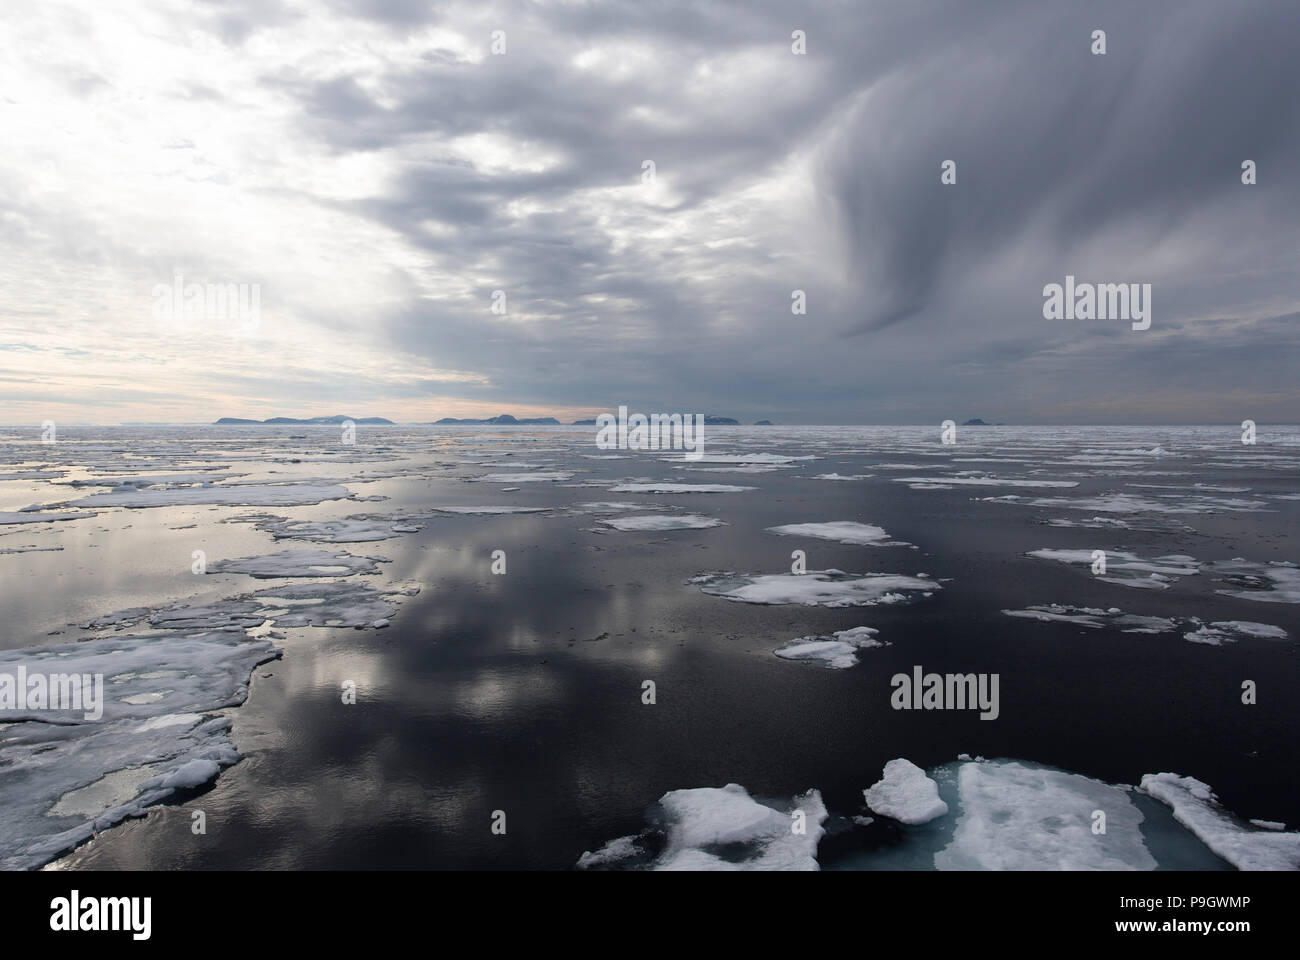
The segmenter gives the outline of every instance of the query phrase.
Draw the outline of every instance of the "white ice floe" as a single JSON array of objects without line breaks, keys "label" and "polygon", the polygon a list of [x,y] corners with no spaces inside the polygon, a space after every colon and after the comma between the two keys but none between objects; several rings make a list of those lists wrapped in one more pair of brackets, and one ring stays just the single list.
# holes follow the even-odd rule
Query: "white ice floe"
[{"label": "white ice floe", "polygon": [[1268,828],[1254,829],[1223,809],[1209,785],[1194,778],[1170,773],[1146,774],[1141,781],[1141,790],[1172,808],[1174,818],[1194,834],[1220,857],[1242,870],[1300,870],[1300,832],[1279,832]]},{"label": "white ice floe", "polygon": [[579,502],[573,506],[575,510],[586,513],[612,513],[624,511],[646,510],[647,504],[643,502],[613,501]]},{"label": "white ice floe", "polygon": [[372,556],[355,556],[345,552],[325,550],[286,550],[274,554],[217,561],[207,565],[207,574],[240,573],[263,579],[287,577],[347,577],[356,574],[371,574],[379,572],[377,564],[389,562],[387,558]]},{"label": "white ice floe", "polygon": [[880,526],[849,521],[832,521],[820,523],[801,523],[776,526],[767,528],[771,532],[783,535],[816,538],[854,545],[879,546],[908,546],[907,542],[891,540],[885,530]]},{"label": "white ice floe", "polygon": [[198,505],[258,506],[281,506],[314,504],[330,500],[344,499],[353,495],[346,487],[330,483],[305,483],[208,485],[141,489],[134,487],[119,488],[107,493],[94,494],[71,503],[79,507],[108,507],[143,508]]},{"label": "white ice floe", "polygon": [[361,515],[336,519],[318,520],[292,520],[281,517],[237,518],[243,521],[255,522],[258,529],[269,533],[276,539],[291,539],[316,542],[335,543],[374,542],[422,530],[424,517]]},{"label": "white ice floe", "polygon": [[23,511],[13,512],[0,511],[0,525],[40,523],[44,522],[67,521],[96,516],[96,512],[83,512],[79,513],[65,512],[39,512],[39,508],[29,508]]},{"label": "white ice floe", "polygon": [[879,631],[873,628],[861,626],[835,632],[828,636],[806,636],[792,640],[774,650],[775,655],[783,659],[819,663],[830,669],[847,669],[858,664],[857,651],[861,649],[887,646],[885,642],[875,638]]},{"label": "white ice floe", "polygon": [[1033,487],[1068,488],[1079,486],[1077,481],[1048,480],[1019,478],[981,477],[958,477],[943,475],[935,477],[896,477],[891,479],[897,482],[903,482],[924,487],[939,484],[953,486],[1006,487]]},{"label": "white ice floe", "polygon": [[637,844],[635,836],[625,836],[609,841],[597,850],[593,852],[584,852],[577,863],[578,869],[589,869],[595,867],[612,866],[624,861],[642,856],[643,852]]},{"label": "white ice floe", "polygon": [[824,474],[814,475],[808,478],[813,479],[829,481],[850,481],[871,478],[874,474],[864,474],[842,475],[833,472]]},{"label": "white ice floe", "polygon": [[902,757],[885,763],[882,779],[863,791],[866,804],[873,812],[910,825],[923,824],[948,813],[948,805],[940,797],[937,783],[920,768]]},{"label": "white ice floe", "polygon": [[680,789],[665,794],[659,802],[665,818],[661,853],[653,862],[645,862],[639,837],[623,837],[606,844],[597,851],[582,854],[579,867],[625,868],[664,871],[818,871],[816,853],[828,813],[816,789],[796,797],[785,811],[757,802],[741,785],[729,784],[722,788]]},{"label": "white ice floe", "polygon": [[103,675],[102,716],[88,720],[84,711],[0,710],[1,723],[0,743],[6,762],[0,766],[0,794],[5,800],[5,815],[0,820],[0,869],[33,869],[126,818],[143,816],[149,806],[170,798],[176,791],[200,786],[240,758],[229,736],[229,718],[205,716],[205,712],[240,704],[246,698],[251,670],[280,654],[269,642],[226,630],[122,636],[0,652],[0,673],[14,674],[20,665],[30,673]]},{"label": "white ice floe", "polygon": [[1171,633],[1180,629],[1197,628],[1183,634],[1186,640],[1209,645],[1216,645],[1246,639],[1286,639],[1288,635],[1284,629],[1275,626],[1247,621],[1216,621],[1207,625],[1197,618],[1167,618],[1129,614],[1116,607],[1102,609],[1053,604],[1031,606],[1021,610],[1002,610],[1005,615],[1031,619],[1069,623],[1094,629],[1111,628],[1126,633],[1154,634]]},{"label": "white ice floe", "polygon": [[1040,507],[1095,511],[1103,513],[1209,514],[1221,511],[1234,512],[1260,512],[1268,509],[1265,501],[1195,496],[1181,496],[1162,500],[1125,493],[1111,494],[1077,498],[1061,497],[1027,497],[1016,495],[982,498],[984,502]]},{"label": "white ice floe", "polygon": [[500,515],[538,513],[545,512],[549,509],[545,507],[534,507],[491,505],[481,506],[447,506],[434,508],[437,512],[454,514],[473,515]]},{"label": "white ice floe", "polygon": [[678,457],[672,457],[660,458],[666,462],[687,462],[730,464],[785,464],[799,461],[820,459],[816,456],[788,456],[766,453],[738,454],[715,454],[706,453],[699,455],[685,455]]},{"label": "white ice floe", "polygon": [[1172,632],[1177,629],[1178,621],[1166,618],[1128,614],[1118,608],[1093,608],[1054,604],[1032,605],[1024,609],[1015,610],[1003,609],[1002,613],[1009,616],[1040,620],[1070,623],[1097,629],[1110,627],[1125,633],[1159,634]]},{"label": "white ice floe", "polygon": [[749,486],[718,484],[692,484],[664,482],[666,483],[624,483],[607,488],[612,492],[629,493],[685,494],[690,493],[725,493],[749,491],[757,488]]},{"label": "white ice floe", "polygon": [[1255,563],[1237,558],[1233,560],[1214,564],[1213,573],[1225,575],[1221,578],[1234,585],[1249,589],[1217,590],[1217,593],[1254,601],[1285,603],[1300,603],[1300,568],[1288,562]]},{"label": "white ice floe", "polygon": [[689,514],[690,515],[653,515],[618,517],[600,520],[599,522],[620,531],[662,531],[688,529],[703,529],[723,525],[723,521],[705,516]]},{"label": "white ice floe", "polygon": [[190,473],[118,475],[111,476],[103,475],[67,481],[65,485],[76,487],[149,487],[167,485],[191,485],[218,481],[243,476],[243,474],[223,473],[206,471]]},{"label": "white ice floe", "polygon": [[[1178,577],[1200,574],[1200,567],[1195,558],[1184,555],[1167,555],[1145,560],[1132,553],[1114,550],[1104,550],[1106,573],[1095,575],[1097,579],[1105,582],[1134,587],[1164,589]],[[1093,550],[1043,549],[1028,552],[1028,556],[1040,559],[1052,560],[1071,565],[1089,567],[1095,562]]]},{"label": "white ice floe", "polygon": [[[1084,776],[1016,761],[968,762],[957,766],[957,821],[951,842],[933,857],[937,870],[1149,870],[1157,863],[1146,847],[1139,826],[1144,818],[1130,798],[1130,788],[1108,784]],[[1094,810],[1105,812],[1106,833],[1093,833]]]},{"label": "white ice floe", "polygon": [[1288,639],[1287,631],[1277,626],[1248,621],[1219,621],[1200,626],[1197,630],[1184,633],[1184,638],[1189,641],[1211,645],[1219,645],[1244,639]]},{"label": "white ice floe", "polygon": [[784,574],[741,576],[733,574],[712,574],[694,578],[691,582],[699,584],[702,592],[732,601],[759,604],[792,604],[817,605],[834,608],[861,606],[899,602],[907,599],[907,592],[920,592],[924,597],[941,588],[939,584],[922,576],[914,577],[896,574],[851,574],[831,569],[823,571],[809,571],[803,574]]},{"label": "white ice floe", "polygon": [[569,480],[573,478],[574,474],[570,472],[556,471],[538,471],[529,473],[494,473],[471,479],[477,482],[504,483],[512,484],[542,482],[556,482]]}]

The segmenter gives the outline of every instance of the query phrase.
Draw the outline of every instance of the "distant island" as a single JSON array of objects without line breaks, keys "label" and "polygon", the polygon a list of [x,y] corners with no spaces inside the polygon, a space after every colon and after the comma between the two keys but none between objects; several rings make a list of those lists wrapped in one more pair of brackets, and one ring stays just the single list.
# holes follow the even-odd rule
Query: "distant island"
[{"label": "distant island", "polygon": [[757,421],[753,425],[773,425],[772,421],[765,419],[761,420]]},{"label": "distant island", "polygon": [[[704,415],[704,421],[705,425],[739,425],[739,421],[733,418],[708,415]],[[596,425],[597,419],[584,419],[571,422],[571,425]]]},{"label": "distant island", "polygon": [[979,418],[973,418],[966,421],[962,425],[967,426],[990,425]]},{"label": "distant island", "polygon": [[338,425],[350,421],[356,424],[381,425],[393,425],[393,421],[380,417],[355,418],[339,415],[308,418],[275,417],[264,420],[260,420],[228,417],[223,417],[215,421],[215,425]]},{"label": "distant island", "polygon": [[520,419],[508,414],[503,414],[485,419],[462,419],[447,417],[434,421],[434,425],[558,425],[559,421],[553,417],[525,418]]}]

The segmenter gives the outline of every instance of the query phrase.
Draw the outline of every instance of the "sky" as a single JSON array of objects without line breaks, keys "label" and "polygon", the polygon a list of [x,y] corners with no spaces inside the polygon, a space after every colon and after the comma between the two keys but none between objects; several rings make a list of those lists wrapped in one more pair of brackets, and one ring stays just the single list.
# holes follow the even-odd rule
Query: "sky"
[{"label": "sky", "polygon": [[[1300,422],[1300,283],[1300,15],[1293,0],[1094,0],[855,0],[851,2],[421,2],[397,0],[48,0],[7,10],[0,28],[0,423],[206,421],[222,416],[381,416],[407,422],[508,413],[576,419],[619,407],[801,423],[930,423],[974,417],[1012,423]],[[1127,318],[1044,319],[1045,286],[1076,282],[1150,284],[1150,329],[1135,330]],[[177,286],[243,285],[243,315],[169,295]]]}]

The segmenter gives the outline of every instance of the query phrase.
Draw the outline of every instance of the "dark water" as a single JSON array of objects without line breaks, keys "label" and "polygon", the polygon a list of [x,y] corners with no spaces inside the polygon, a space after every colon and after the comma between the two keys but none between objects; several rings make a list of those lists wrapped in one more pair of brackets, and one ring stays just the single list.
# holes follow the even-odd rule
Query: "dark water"
[{"label": "dark water", "polygon": [[[205,791],[109,831],[62,860],[59,867],[109,869],[372,868],[565,869],[609,839],[643,830],[648,806],[670,789],[740,783],[757,797],[786,798],[816,786],[833,814],[863,813],[862,792],[896,756],[928,768],[965,754],[1033,760],[1110,782],[1136,784],[1145,773],[1172,771],[1212,784],[1226,808],[1244,817],[1300,823],[1294,776],[1300,715],[1297,605],[1217,595],[1228,586],[1203,572],[1156,591],[1100,582],[1087,569],[1024,556],[1043,547],[1270,561],[1299,561],[1300,501],[1267,497],[1298,492],[1300,445],[1241,446],[1234,430],[997,431],[941,448],[937,429],[721,431],[714,448],[822,457],[768,473],[682,472],[648,454],[602,462],[588,437],[506,431],[518,458],[579,472],[572,484],[522,483],[518,492],[457,480],[506,467],[430,466],[419,475],[349,486],[390,502],[283,508],[175,508],[111,512],[54,532],[66,551],[5,557],[9,647],[32,645],[56,624],[134,604],[187,599],[196,591],[185,565],[196,541],[215,555],[243,556],[308,545],[213,521],[246,512],[317,518],[472,503],[560,507],[584,501],[636,500],[720,518],[726,527],[653,533],[597,532],[595,515],[437,516],[419,533],[338,548],[391,558],[382,578],[422,584],[384,630],[290,629],[282,660],[257,668],[248,702],[230,712],[242,759]],[[686,579],[710,571],[788,573],[792,549],[806,550],[809,569],[926,574],[943,582],[932,597],[862,608],[750,605],[706,595]],[[1110,492],[1251,499],[1263,509],[1153,516],[1190,525],[1195,532],[1050,528],[1044,519],[1135,515],[985,502],[981,496],[1084,497]],[[1009,617],[1000,611],[1048,602],[1208,621],[1258,621],[1284,628],[1292,639],[1202,645],[1175,634],[1147,635]],[[974,711],[893,711],[889,677],[919,664],[929,672],[1000,673],[1000,717],[982,722]],[[891,645],[861,652],[859,665],[843,671],[780,660],[771,651],[788,639],[866,625]],[[874,523],[918,548],[854,546],[764,532],[771,525],[835,520]],[[892,478],[981,469],[1000,477],[1070,478],[1078,487],[914,489]],[[610,493],[602,487],[627,476],[756,486],[744,493],[668,495]],[[848,865],[893,842],[888,826],[823,840],[822,866]],[[394,441],[402,456],[456,462],[465,443],[437,437]],[[1148,450],[1159,444],[1171,456],[1095,455],[1103,464],[1066,459],[1082,450]],[[211,597],[247,590],[248,578],[225,574],[202,583]],[[1249,493],[1136,489],[1130,483],[1249,487]],[[809,479],[829,471],[875,476],[845,483]],[[1258,705],[1241,705],[1241,682],[1258,682]],[[1025,457],[1029,463],[952,462],[961,457]],[[338,686],[356,681],[358,704],[342,705]],[[191,811],[206,813],[207,835],[191,835]],[[490,554],[506,551],[507,575],[490,573]],[[641,703],[642,681],[656,682],[657,704]],[[507,813],[506,835],[491,833],[494,810]],[[296,467],[306,476],[335,474],[315,463]],[[898,462],[924,464],[924,471],[879,469]]]}]

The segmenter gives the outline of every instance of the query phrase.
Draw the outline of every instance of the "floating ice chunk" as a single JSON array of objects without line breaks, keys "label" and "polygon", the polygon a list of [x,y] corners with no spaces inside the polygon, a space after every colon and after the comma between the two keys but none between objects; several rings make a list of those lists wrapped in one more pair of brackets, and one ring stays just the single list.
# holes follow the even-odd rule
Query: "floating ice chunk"
[{"label": "floating ice chunk", "polygon": [[262,613],[281,627],[315,626],[320,627],[366,627],[378,620],[391,618],[396,610],[385,598],[386,594],[365,585],[339,581],[326,581],[290,584],[256,592],[250,596],[262,605]]},{"label": "floating ice chunk", "polygon": [[831,481],[850,481],[871,478],[873,474],[842,475],[833,472],[824,474],[814,475],[808,478],[813,479]]},{"label": "floating ice chunk", "polygon": [[593,867],[614,865],[643,855],[636,841],[636,835],[622,837],[609,841],[596,851],[592,852],[584,852],[577,863],[578,869],[589,869]]},{"label": "floating ice chunk", "polygon": [[1153,634],[1173,632],[1178,626],[1178,620],[1158,617],[1127,614],[1118,608],[1099,609],[1056,604],[1033,605],[1021,610],[1002,610],[1003,615],[1047,621],[1066,622],[1092,628],[1112,627],[1126,633],[1142,633]]},{"label": "floating ice chunk", "polygon": [[346,487],[326,482],[273,484],[261,483],[189,486],[152,489],[120,488],[108,493],[94,494],[71,503],[80,507],[106,507],[145,508],[193,505],[268,506],[306,505],[353,496]]},{"label": "floating ice chunk", "polygon": [[620,531],[662,531],[686,529],[704,529],[723,525],[723,521],[702,515],[687,514],[689,515],[652,515],[617,517],[598,521]]},{"label": "floating ice chunk", "polygon": [[625,483],[608,488],[612,492],[651,493],[666,494],[709,493],[725,493],[749,491],[757,488],[749,486],[718,484],[656,483]]},{"label": "floating ice chunk", "polygon": [[859,649],[887,646],[886,642],[876,639],[878,629],[862,626],[836,632],[828,636],[807,636],[790,641],[773,651],[780,658],[792,660],[818,662],[830,669],[846,669],[856,665],[858,661],[856,654]]},{"label": "floating ice chunk", "polygon": [[1016,495],[982,498],[984,502],[1095,511],[1105,513],[1207,514],[1220,511],[1239,512],[1259,512],[1267,509],[1266,502],[1260,501],[1193,496],[1180,497],[1178,503],[1125,493],[1112,494],[1078,498],[1058,497],[1027,497]]},{"label": "floating ice chunk", "polygon": [[[942,870],[1154,870],[1156,862],[1146,847],[1139,826],[1144,817],[1131,801],[1128,788],[1107,784],[1088,777],[1015,761],[961,763],[957,771],[958,813],[952,841],[935,855],[935,868]],[[1106,817],[1106,833],[1093,834],[1093,810],[1102,810]]]},{"label": "floating ice chunk", "polygon": [[761,604],[792,604],[817,605],[836,608],[899,602],[905,600],[907,591],[919,591],[926,596],[941,588],[939,584],[927,578],[892,574],[850,574],[834,569],[823,571],[809,571],[802,575],[788,574],[741,576],[723,574],[702,576],[691,581],[699,584],[702,592],[734,601]]},{"label": "floating ice chunk", "polygon": [[268,641],[247,638],[242,631],[219,630],[193,634],[116,635],[80,642],[0,652],[0,672],[14,674],[20,664],[31,674],[103,675],[102,716],[87,718],[85,710],[3,710],[0,727],[0,744],[7,762],[0,766],[0,793],[6,814],[0,821],[0,868],[33,869],[125,818],[145,815],[146,809],[179,791],[201,785],[240,758],[229,737],[230,719],[204,716],[204,712],[243,703],[252,669],[280,654]]},{"label": "floating ice chunk", "polygon": [[510,484],[540,482],[553,482],[564,481],[572,479],[574,474],[570,472],[556,471],[539,471],[530,473],[494,473],[471,479],[477,482],[506,483]]},{"label": "floating ice chunk", "polygon": [[727,464],[785,464],[800,461],[820,459],[816,456],[811,455],[803,456],[786,456],[768,453],[736,454],[715,454],[706,453],[698,455],[684,455],[680,457],[666,457],[661,459],[667,462],[693,462]]},{"label": "floating ice chunk", "polygon": [[1047,480],[1020,478],[980,477],[954,477],[945,475],[940,477],[893,477],[893,481],[926,486],[940,483],[944,485],[958,485],[990,487],[1040,487],[1069,488],[1078,486],[1078,481]]},{"label": "floating ice chunk", "polygon": [[188,485],[206,483],[243,476],[243,474],[204,472],[176,474],[163,474],[103,475],[67,481],[66,485],[76,487],[149,487],[167,485]]},{"label": "floating ice chunk", "polygon": [[[1200,567],[1194,558],[1184,555],[1168,555],[1146,560],[1128,552],[1104,550],[1107,575],[1100,575],[1096,578],[1109,583],[1144,588],[1164,588],[1174,581],[1172,577],[1194,575],[1200,573]],[[1069,550],[1045,548],[1028,552],[1028,556],[1040,559],[1052,560],[1076,566],[1089,566],[1094,563],[1093,550]]]},{"label": "floating ice chunk", "polygon": [[926,775],[924,771],[903,757],[886,762],[882,779],[864,791],[865,802],[873,812],[910,825],[923,824],[948,813],[948,806],[940,797],[937,783]]},{"label": "floating ice chunk", "polygon": [[1247,621],[1218,621],[1200,627],[1196,630],[1184,634],[1185,639],[1194,642],[1212,645],[1219,645],[1244,639],[1288,639],[1287,631],[1277,626]]},{"label": "floating ice chunk", "polygon": [[550,508],[544,507],[504,506],[496,505],[485,505],[483,506],[455,506],[434,508],[437,512],[454,514],[473,515],[499,515],[537,513],[545,512]]},{"label": "floating ice chunk", "polygon": [[1214,564],[1213,572],[1227,574],[1224,581],[1253,589],[1217,590],[1220,594],[1261,602],[1300,603],[1300,568],[1285,562],[1256,563],[1238,559]]},{"label": "floating ice chunk", "polygon": [[885,530],[880,526],[849,521],[833,521],[821,523],[801,523],[784,525],[766,528],[771,532],[783,535],[809,537],[835,541],[843,544],[878,546],[908,546],[907,542],[891,540]]},{"label": "floating ice chunk", "polygon": [[279,517],[236,518],[241,521],[254,520],[258,529],[268,532],[277,540],[288,539],[332,543],[373,542],[392,538],[404,533],[417,532],[421,529],[423,517],[400,515],[359,515],[350,517],[328,520],[291,520]]},{"label": "floating ice chunk", "polygon": [[377,564],[389,562],[386,557],[354,556],[348,553],[323,550],[286,550],[275,554],[218,561],[207,565],[207,573],[242,573],[260,579],[290,577],[345,577],[360,573],[371,574],[379,572]]},{"label": "floating ice chunk", "polygon": [[642,502],[614,501],[597,501],[574,504],[574,509],[582,512],[593,513],[599,513],[642,510],[646,509],[646,504]]},{"label": "floating ice chunk", "polygon": [[1285,833],[1266,828],[1253,830],[1223,809],[1209,785],[1194,778],[1170,773],[1144,774],[1140,787],[1142,791],[1163,802],[1172,809],[1174,818],[1194,834],[1219,856],[1241,870],[1300,870],[1300,832]]},{"label": "floating ice chunk", "polygon": [[[578,865],[583,868],[728,871],[818,871],[816,853],[828,813],[816,789],[795,797],[785,812],[755,800],[740,785],[730,784],[724,787],[674,790],[660,798],[663,828],[653,828],[640,835],[616,838],[594,852],[583,853]],[[661,854],[648,863],[644,850],[662,846]]]},{"label": "floating ice chunk", "polygon": [[32,505],[37,507],[36,511],[29,508],[23,511],[13,512],[0,511],[0,525],[40,523],[45,522],[67,521],[96,516],[96,512],[88,512],[74,513],[66,512],[62,513],[52,512],[45,513],[39,512],[39,505]]}]

